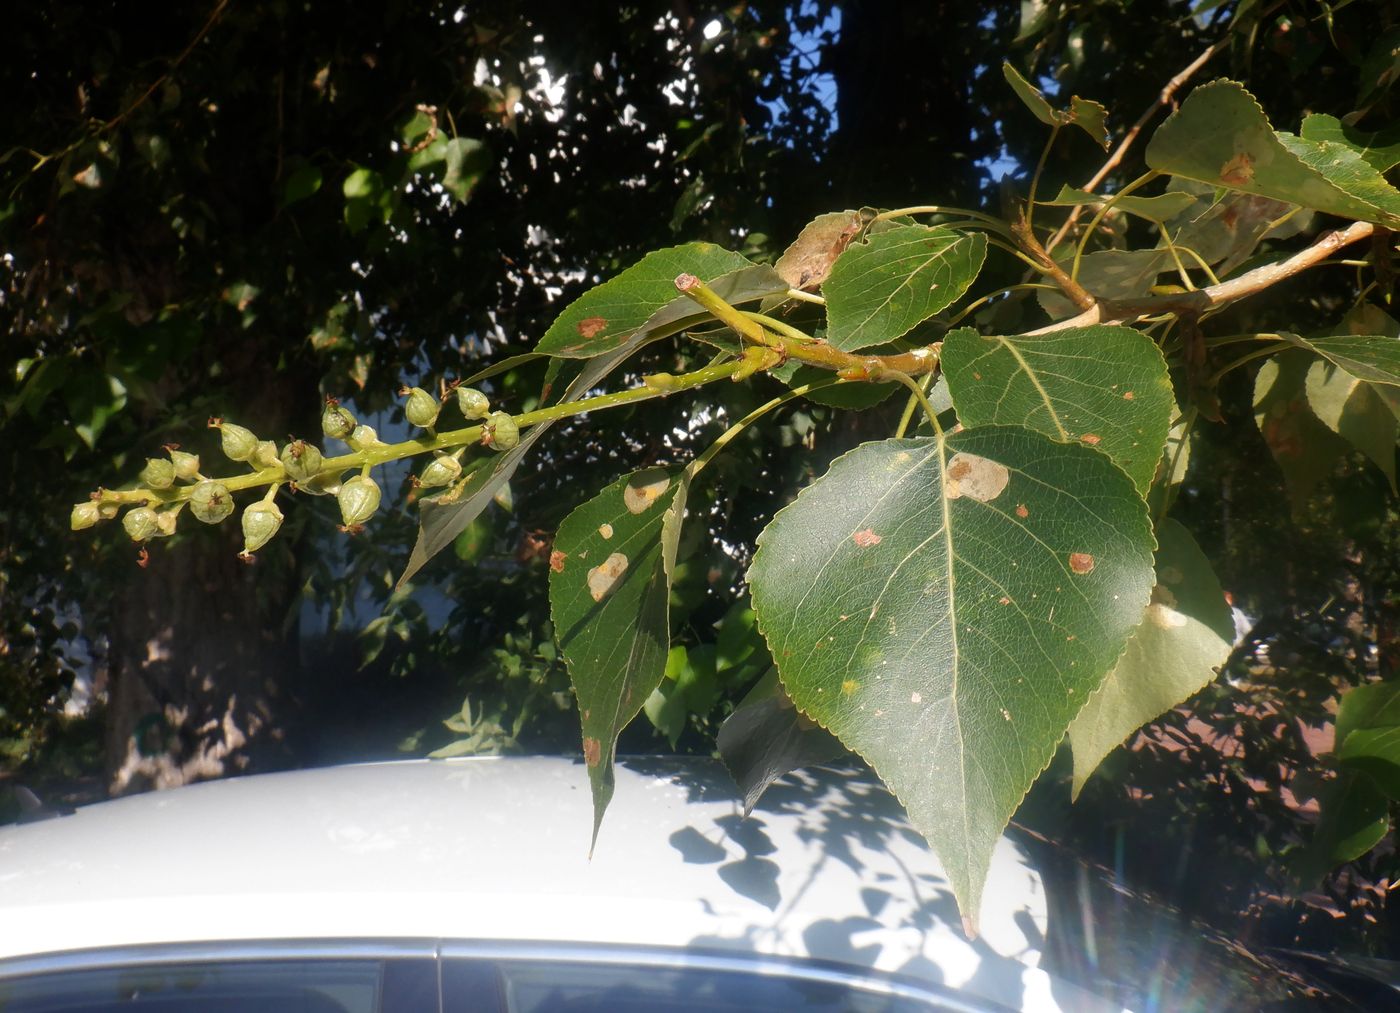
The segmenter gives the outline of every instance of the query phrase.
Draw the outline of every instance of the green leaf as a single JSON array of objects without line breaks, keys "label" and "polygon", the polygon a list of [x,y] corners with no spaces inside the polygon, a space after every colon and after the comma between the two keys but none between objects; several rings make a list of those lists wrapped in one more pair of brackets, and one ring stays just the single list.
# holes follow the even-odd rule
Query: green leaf
[{"label": "green leaf", "polygon": [[445,171],[441,179],[442,187],[460,203],[466,203],[477,185],[491,166],[491,158],[489,150],[482,142],[474,139],[458,137],[448,142],[444,150]]},{"label": "green leaf", "polygon": [[617,738],[663,679],[669,643],[669,581],[663,565],[662,520],[678,486],[673,476],[661,469],[647,469],[622,477],[576,509],[561,523],[555,539],[549,586],[552,622],[575,689],[582,724],[583,750],[594,802],[593,843],[614,790],[613,761]]},{"label": "green leaf", "polygon": [[1062,125],[1062,121],[1058,118],[1057,111],[1053,108],[1040,90],[1032,85],[1008,62],[1003,62],[1003,75],[1017,95],[1036,118],[1047,125],[1055,126]]},{"label": "green leaf", "polygon": [[1025,426],[1060,442],[1081,442],[1105,454],[1126,471],[1144,496],[1150,486],[1165,443],[1175,404],[1165,361],[1156,344],[1143,333],[1127,327],[1105,325],[1069,329],[1036,336],[982,336],[971,328],[960,328],[945,336],[941,362],[960,421],[966,426],[1005,425]]},{"label": "green leaf", "polygon": [[1079,445],[1061,444],[1024,428],[988,427],[937,437],[866,443],[836,460],[827,474],[804,490],[761,534],[749,575],[755,611],[786,690],[800,710],[866,759],[903,803],[944,864],[964,915],[975,920],[992,851],[1013,812],[1063,739],[1071,721],[1113,666],[1149,600],[1154,542],[1144,503],[1129,478],[1104,455]]},{"label": "green leaf", "polygon": [[1336,753],[1344,769],[1365,772],[1391,799],[1400,800],[1400,681],[1385,681],[1354,687],[1342,697],[1336,720]]},{"label": "green leaf", "polygon": [[1179,192],[1169,192],[1154,196],[1140,196],[1130,195],[1118,197],[1100,195],[1063,185],[1055,200],[1042,202],[1049,206],[1101,206],[1112,200],[1112,208],[1159,224],[1183,213],[1197,203],[1197,197],[1189,193]]},{"label": "green leaf", "polygon": [[1040,90],[1029,83],[1010,63],[1006,61],[1003,65],[1004,76],[1018,96],[1032,113],[1045,124],[1053,126],[1075,125],[1086,131],[1095,142],[1107,150],[1108,140],[1106,125],[1107,111],[1100,103],[1073,96],[1069,110],[1058,110],[1052,107]]},{"label": "green leaf", "polygon": [[750,265],[742,256],[709,243],[692,243],[649,253],[637,263],[574,300],[555,320],[536,347],[537,352],[573,358],[589,358],[617,348],[629,340],[658,311],[672,302],[695,307],[692,302],[677,293],[674,282],[679,274],[688,273],[708,282]]},{"label": "green leaf", "polygon": [[723,762],[743,794],[745,815],[749,814],[767,788],[780,777],[794,770],[829,761],[845,754],[846,750],[839,740],[801,714],[783,689],[776,668],[770,668],[719,728],[716,744]]},{"label": "green leaf", "polygon": [[[467,476],[447,494],[423,502],[420,514],[420,526],[413,550],[396,586],[401,587],[436,554],[452,544],[457,537],[493,500],[499,490],[510,480],[519,464],[536,441],[553,425],[551,421],[536,425],[527,431],[516,448],[488,459],[478,470]],[[576,400],[584,396],[635,352],[646,339],[645,327],[637,336],[608,352],[586,362],[558,402],[562,404]]]},{"label": "green leaf", "polygon": [[1317,142],[1332,142],[1346,145],[1354,150],[1378,172],[1384,173],[1400,163],[1400,128],[1393,127],[1386,130],[1376,132],[1361,130],[1343,123],[1336,117],[1324,114],[1312,114],[1304,118],[1299,134],[1306,140]]},{"label": "green leaf", "polygon": [[1375,384],[1400,389],[1400,338],[1381,335],[1342,334],[1305,338],[1290,334],[1284,336],[1299,347],[1314,350],[1354,377]]},{"label": "green leaf", "polygon": [[408,562],[396,585],[401,588],[434,556],[450,546],[494,500],[496,495],[509,481],[534,442],[544,433],[548,426],[537,426],[522,435],[518,446],[511,451],[479,459],[478,465],[447,492],[421,502],[419,531]]},{"label": "green leaf", "polygon": [[1117,665],[1069,727],[1073,758],[1072,794],[1076,799],[1089,777],[1107,755],[1144,724],[1177,706],[1212,681],[1231,653],[1234,629],[1230,610],[1212,567],[1189,532],[1170,518],[1157,526],[1156,581],[1148,607]]},{"label": "green leaf", "polygon": [[827,341],[845,351],[855,351],[894,340],[961,297],[979,273],[985,258],[986,238],[979,233],[967,237],[948,229],[915,225],[896,225],[849,247],[836,262],[822,290],[827,301],[828,323]]},{"label": "green leaf", "polygon": [[1301,349],[1289,349],[1266,360],[1256,375],[1254,391],[1254,417],[1266,444],[1283,474],[1294,515],[1302,515],[1317,484],[1331,474],[1339,458],[1347,452],[1348,445],[1316,417],[1307,405],[1306,380],[1313,356]]},{"label": "green leaf", "polygon": [[677,676],[684,666],[686,658],[686,648],[680,645],[671,648],[667,656],[664,671],[664,677],[648,697],[643,706],[643,712],[659,733],[666,737],[672,749],[676,748],[680,736],[685,728],[689,712],[684,694],[677,682]]},{"label": "green leaf", "polygon": [[1314,838],[1308,848],[1312,877],[1319,876],[1332,866],[1354,860],[1364,855],[1384,839],[1389,829],[1389,802],[1385,794],[1365,775],[1344,772],[1323,794],[1320,800],[1320,813]]},{"label": "green leaf", "polygon": [[289,175],[284,186],[282,204],[283,208],[308,198],[318,192],[323,182],[321,170],[313,165],[303,165]]},{"label": "green leaf", "polygon": [[1185,479],[1189,471],[1191,456],[1191,426],[1184,416],[1178,418],[1169,430],[1163,452],[1147,499],[1152,517],[1157,520],[1165,515],[1176,495],[1176,489]]},{"label": "green leaf", "polygon": [[748,684],[754,677],[772,667],[772,660],[768,652],[766,643],[757,628],[756,615],[745,597],[735,601],[716,625],[716,654],[715,661],[717,672],[726,684],[732,686]]},{"label": "green leaf", "polygon": [[1209,184],[1295,204],[1336,215],[1394,226],[1400,225],[1400,195],[1386,184],[1358,155],[1343,146],[1282,138],[1274,132],[1256,99],[1237,82],[1221,80],[1194,89],[1177,112],[1155,132],[1145,154],[1149,167]]},{"label": "green leaf", "polygon": [[796,240],[780,256],[773,268],[794,288],[817,287],[825,281],[837,259],[873,218],[873,212],[848,210],[820,215],[802,229]]},{"label": "green leaf", "polygon": [[1393,492],[1396,488],[1396,461],[1397,437],[1400,433],[1400,421],[1387,403],[1372,385],[1358,379],[1327,360],[1317,360],[1310,367],[1305,381],[1309,406],[1318,419],[1373,461],[1387,477]]}]

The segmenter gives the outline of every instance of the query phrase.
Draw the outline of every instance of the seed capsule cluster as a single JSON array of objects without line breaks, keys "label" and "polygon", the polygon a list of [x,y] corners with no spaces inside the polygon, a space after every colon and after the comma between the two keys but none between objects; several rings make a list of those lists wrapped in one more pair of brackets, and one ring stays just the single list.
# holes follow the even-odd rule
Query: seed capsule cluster
[{"label": "seed capsule cluster", "polygon": [[389,455],[374,428],[359,422],[350,410],[328,397],[321,413],[322,435],[347,444],[351,454],[329,459],[320,447],[299,438],[280,446],[243,426],[214,417],[208,426],[219,431],[220,451],[231,461],[247,464],[253,473],[236,480],[203,475],[199,456],[168,445],[165,456],[149,458],[139,473],[137,488],[112,492],[102,490],[72,508],[69,526],[78,531],[121,516],[123,530],[137,544],[174,534],[180,514],[187,510],[199,522],[217,525],[235,513],[234,490],[267,485],[266,495],[242,509],[243,558],[249,559],[276,536],[285,518],[276,498],[283,485],[298,493],[335,496],[345,531],[356,532],[379,510],[383,492],[370,474],[371,467],[386,460],[431,450],[432,456],[412,484],[424,489],[447,489],[447,496],[463,482],[465,444],[478,432],[480,444],[503,452],[519,445],[519,426],[510,414],[493,410],[488,396],[475,388],[450,386],[440,399],[421,387],[404,386],[400,389],[406,421],[434,436],[446,401],[453,399],[466,422],[482,424],[460,431],[445,450],[428,445]]}]

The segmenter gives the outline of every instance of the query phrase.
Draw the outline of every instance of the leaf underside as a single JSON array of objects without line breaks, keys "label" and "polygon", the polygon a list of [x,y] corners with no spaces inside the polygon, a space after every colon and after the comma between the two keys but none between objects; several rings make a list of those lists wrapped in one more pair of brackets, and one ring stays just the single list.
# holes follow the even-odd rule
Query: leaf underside
[{"label": "leaf underside", "polygon": [[1098,452],[1012,427],[985,427],[938,439],[891,440],[863,445],[845,455],[774,518],[761,536],[749,576],[755,611],[788,694],[802,711],[867,760],[904,803],[912,821],[938,852],[964,914],[975,919],[993,847],[1015,809],[1062,739],[1072,719],[1112,667],[1146,606],[1152,582],[1153,539],[1144,504],[1126,475]]}]

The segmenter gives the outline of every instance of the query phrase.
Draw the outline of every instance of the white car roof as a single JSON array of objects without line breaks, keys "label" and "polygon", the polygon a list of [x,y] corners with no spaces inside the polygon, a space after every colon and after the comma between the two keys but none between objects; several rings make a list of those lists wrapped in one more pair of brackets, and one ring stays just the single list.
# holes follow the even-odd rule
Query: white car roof
[{"label": "white car roof", "polygon": [[736,789],[716,762],[676,759],[624,761],[617,767],[617,789],[590,861],[588,850],[593,810],[583,765],[563,758],[519,757],[379,763],[229,779],[97,804],[66,815],[0,830],[0,959],[102,947],[236,940],[359,939],[528,940],[690,948],[831,961],[959,987],[1021,1009],[1060,1009],[1055,996],[1075,995],[1074,1009],[1099,1006],[1038,970],[1048,915],[1041,879],[1016,844],[1003,838],[996,852],[975,941],[966,940],[943,870],[889,794],[865,773],[829,769],[793,775],[771,788],[751,817],[744,818]]}]

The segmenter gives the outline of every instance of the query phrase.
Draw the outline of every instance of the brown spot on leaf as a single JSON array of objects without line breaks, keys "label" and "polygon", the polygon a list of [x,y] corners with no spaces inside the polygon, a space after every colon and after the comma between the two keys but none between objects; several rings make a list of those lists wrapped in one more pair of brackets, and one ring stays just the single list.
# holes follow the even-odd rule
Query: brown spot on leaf
[{"label": "brown spot on leaf", "polygon": [[653,504],[670,486],[670,477],[663,469],[648,469],[634,475],[628,482],[623,492],[624,504],[631,514],[640,514]]},{"label": "brown spot on leaf", "polygon": [[948,464],[946,475],[946,494],[948,499],[956,499],[965,496],[983,502],[993,500],[1002,493],[1009,481],[1009,472],[1006,467],[992,460],[968,453],[956,453]]},{"label": "brown spot on leaf", "polygon": [[1092,571],[1095,566],[1095,561],[1093,556],[1087,553],[1080,552],[1070,553],[1069,560],[1069,566],[1072,572],[1079,574],[1086,574]]},{"label": "brown spot on leaf", "polygon": [[1247,153],[1242,152],[1237,154],[1225,163],[1221,168],[1219,177],[1221,182],[1230,185],[1237,186],[1249,183],[1254,175],[1254,159]]},{"label": "brown spot on leaf", "polygon": [[601,762],[601,744],[598,739],[591,737],[584,737],[583,742],[583,751],[586,764],[591,767],[596,766]]},{"label": "brown spot on leaf", "polygon": [[1029,516],[1029,511],[1025,504],[1018,504],[1016,507],[1015,512],[1018,517],[1024,519]]},{"label": "brown spot on leaf", "polygon": [[1007,605],[1011,603],[1011,599],[1006,596],[1002,596],[999,600],[999,604],[1003,605]]},{"label": "brown spot on leaf", "polygon": [[1121,396],[1126,400],[1133,400],[1135,396],[1134,391],[1127,391]]},{"label": "brown spot on leaf", "polygon": [[613,553],[601,564],[587,571],[587,586],[594,601],[599,602],[611,592],[628,567],[628,558],[623,553]]},{"label": "brown spot on leaf", "polygon": [[1081,436],[1081,441],[1087,445],[1094,446],[1101,442],[1101,438],[1099,435],[1092,433],[1086,433]]},{"label": "brown spot on leaf", "polygon": [[559,550],[555,550],[551,552],[549,559],[549,565],[551,570],[556,573],[563,573],[564,566],[567,554]]},{"label": "brown spot on leaf", "polygon": [[598,527],[598,534],[604,539],[608,540],[612,538],[615,531],[610,523],[604,523]]},{"label": "brown spot on leaf", "polygon": [[882,537],[876,534],[871,528],[867,528],[856,532],[853,536],[854,541],[858,547],[865,548],[878,544],[882,541]]},{"label": "brown spot on leaf", "polygon": [[606,327],[608,322],[605,318],[596,316],[583,319],[578,323],[577,328],[578,333],[585,339],[590,339],[594,337]]}]

